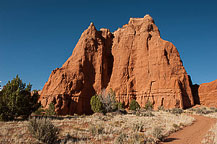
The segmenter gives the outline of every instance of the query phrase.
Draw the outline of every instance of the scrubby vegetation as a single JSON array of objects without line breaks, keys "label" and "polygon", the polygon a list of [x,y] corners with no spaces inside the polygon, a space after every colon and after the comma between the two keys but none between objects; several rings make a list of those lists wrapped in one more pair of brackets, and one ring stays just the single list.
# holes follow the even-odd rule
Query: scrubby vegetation
[{"label": "scrubby vegetation", "polygon": [[36,119],[30,119],[29,122],[28,128],[33,137],[34,137],[40,141],[45,143],[48,144],[52,144],[56,142],[57,142],[58,135],[59,131],[59,129],[54,126],[49,119],[42,118],[40,119],[34,118]]},{"label": "scrubby vegetation", "polygon": [[116,97],[114,92],[111,88],[109,92],[106,92],[106,90],[101,90],[103,91],[99,94],[95,94],[97,95],[92,96],[90,103],[92,111],[95,112],[102,112],[104,113],[113,112],[117,110],[122,110],[123,108],[123,104],[119,102],[116,101]]},{"label": "scrubby vegetation", "polygon": [[153,104],[148,100],[146,103],[144,108],[146,109],[144,110],[153,110]]},{"label": "scrubby vegetation", "polygon": [[212,108],[214,107],[210,108],[202,106],[201,107],[193,108],[188,109],[187,111],[189,111],[195,114],[204,115],[213,114],[211,113],[216,113],[217,112],[217,108]]},{"label": "scrubby vegetation", "polygon": [[202,144],[216,144],[217,142],[217,122],[208,132],[205,136],[203,140],[202,139]]},{"label": "scrubby vegetation", "polygon": [[131,110],[135,110],[140,109],[140,105],[138,103],[135,99],[132,99],[130,103],[129,108]]},{"label": "scrubby vegetation", "polygon": [[50,103],[48,109],[45,110],[45,113],[47,116],[51,116],[56,115],[55,109],[55,105],[52,103]]},{"label": "scrubby vegetation", "polygon": [[22,81],[17,74],[16,78],[15,78],[7,83],[3,88],[0,94],[0,120],[6,121],[13,120],[16,118],[21,117],[25,119],[41,105],[37,103],[39,95],[37,91],[33,91],[33,93],[31,96],[31,89],[32,85],[29,83],[26,87],[26,84],[22,82]]},{"label": "scrubby vegetation", "polygon": [[44,115],[45,111],[42,107],[40,107],[34,112],[32,113],[35,115],[39,115],[37,116],[41,115]]},{"label": "scrubby vegetation", "polygon": [[180,114],[184,112],[183,109],[178,108],[174,108],[170,110],[169,110],[172,114],[176,114],[176,115]]},{"label": "scrubby vegetation", "polygon": [[91,104],[91,108],[93,112],[102,112],[103,110],[102,108],[102,104],[98,95],[93,95],[95,96],[92,96],[90,103]]},{"label": "scrubby vegetation", "polygon": [[[48,134],[46,138],[59,132],[55,128],[55,127],[60,130],[58,135],[52,136],[60,143],[125,143],[157,143],[164,140],[164,137],[178,129],[182,126],[190,125],[194,119],[191,117],[184,114],[176,115],[163,111],[148,111],[140,109],[141,116],[137,116],[136,114],[121,114],[105,113],[107,114],[98,113],[88,116],[74,116],[60,117],[60,120],[56,119],[51,120],[51,123],[43,119],[39,120],[34,118],[29,121],[25,121],[21,122],[18,121],[5,123],[6,122],[0,122],[0,143],[38,143],[40,137],[40,141],[42,141],[47,133],[41,137],[42,133],[44,133],[44,127],[48,127],[45,132],[53,131],[52,134]],[[145,112],[150,112],[154,115],[150,117],[145,116]],[[40,126],[41,128],[37,125],[46,125],[44,126]],[[35,130],[39,128],[39,131]]]}]

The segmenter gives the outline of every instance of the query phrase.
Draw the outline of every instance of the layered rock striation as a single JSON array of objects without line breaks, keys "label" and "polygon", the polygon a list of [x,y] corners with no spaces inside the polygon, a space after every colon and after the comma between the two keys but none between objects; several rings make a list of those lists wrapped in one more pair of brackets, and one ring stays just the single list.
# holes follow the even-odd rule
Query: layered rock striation
[{"label": "layered rock striation", "polygon": [[52,72],[42,91],[40,99],[41,102],[44,107],[48,107],[49,103],[53,102],[55,104],[56,110],[59,114],[72,114],[76,113],[80,114],[84,113],[88,114],[91,113],[90,104],[90,100],[93,95],[101,92],[102,89],[108,89],[112,88],[115,91],[117,100],[124,103],[125,106],[128,107],[131,99],[136,99],[141,106],[144,107],[147,101],[151,101],[154,105],[155,110],[158,106],[163,106],[166,108],[172,108],[177,107],[182,108],[186,108],[194,105],[194,101],[190,85],[190,80],[185,69],[175,46],[171,43],[162,39],[159,31],[152,18],[148,14],[143,18],[131,18],[129,22],[121,28],[112,33],[107,29],[96,30],[95,26],[91,23],[87,30],[84,31],[76,46],[73,51],[72,56],[65,62],[61,68],[58,68]]}]

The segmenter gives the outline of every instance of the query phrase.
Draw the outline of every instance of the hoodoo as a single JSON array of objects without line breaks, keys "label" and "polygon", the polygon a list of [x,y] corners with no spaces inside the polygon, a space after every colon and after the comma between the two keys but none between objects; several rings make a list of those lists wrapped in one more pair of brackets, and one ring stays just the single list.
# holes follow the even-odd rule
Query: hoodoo
[{"label": "hoodoo", "polygon": [[100,93],[102,89],[108,89],[112,88],[115,91],[117,100],[124,103],[126,107],[127,107],[132,99],[136,99],[142,108],[148,100],[152,102],[156,110],[158,106],[163,106],[166,108],[175,108],[173,107],[186,108],[192,106],[194,103],[190,85],[190,80],[180,58],[179,54],[175,46],[171,43],[162,39],[161,39],[159,31],[152,18],[148,15],[143,18],[131,18],[127,24],[113,33],[108,30],[103,28],[98,31],[92,23],[90,25],[83,33],[72,53],[71,57],[64,63],[62,67],[54,70],[51,74],[42,91],[40,99],[41,102],[44,107],[48,107],[49,103],[54,102],[57,114],[72,114],[76,113],[81,114],[87,114],[91,113],[90,102],[91,97],[96,93]]}]

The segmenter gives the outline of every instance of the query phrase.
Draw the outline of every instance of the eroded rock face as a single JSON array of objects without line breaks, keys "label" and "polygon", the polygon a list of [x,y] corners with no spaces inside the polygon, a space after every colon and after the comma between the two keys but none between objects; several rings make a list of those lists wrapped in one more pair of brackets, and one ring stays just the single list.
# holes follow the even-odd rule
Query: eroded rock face
[{"label": "eroded rock face", "polygon": [[158,106],[163,106],[166,108],[171,108],[178,107],[183,108],[190,107],[193,103],[193,99],[189,83],[189,79],[187,74],[184,68],[178,52],[175,46],[171,43],[162,39],[161,39],[159,31],[152,18],[148,14],[143,18],[131,18],[128,24],[119,29],[114,33],[114,37],[112,49],[112,53],[114,57],[114,62],[113,69],[109,86],[111,88],[116,92],[117,98],[119,100],[127,105],[129,105],[130,100],[133,98],[137,100],[140,106],[144,107],[147,101],[151,101],[154,105],[155,110]]},{"label": "eroded rock face", "polygon": [[131,18],[128,24],[119,29],[112,34],[106,29],[102,29],[98,32],[92,23],[88,29],[84,31],[71,56],[63,65],[62,68],[58,68],[52,72],[42,91],[40,100],[43,106],[47,107],[50,102],[55,103],[56,111],[60,114],[71,114],[76,113],[80,114],[85,113],[91,113],[90,104],[89,105],[90,99],[95,93],[99,93],[104,88],[108,89],[112,88],[115,92],[118,100],[124,103],[127,108],[132,98],[136,99],[142,107],[143,107],[148,100],[154,104],[155,109],[159,106],[163,106],[166,108],[172,108],[177,107],[184,108],[192,106],[194,103],[190,85],[189,78],[184,68],[178,52],[174,45],[167,41],[161,39],[159,31],[152,18],[148,14],[143,18]]},{"label": "eroded rock face", "polygon": [[216,80],[209,83],[204,83],[199,86],[198,91],[198,95],[200,100],[200,104],[208,107],[217,107],[217,78]]},{"label": "eroded rock face", "polygon": [[113,60],[113,56],[111,55],[111,51],[113,35],[107,29],[103,29],[98,32],[92,22],[86,31],[84,31],[72,54],[72,56],[64,63],[62,67],[54,70],[51,74],[42,91],[40,99],[42,106],[47,107],[52,101],[55,105],[57,113],[62,114],[72,114],[76,113],[80,114],[84,113],[88,114],[91,113],[90,103],[90,99],[95,93],[100,91],[102,88],[106,87],[110,79]]}]

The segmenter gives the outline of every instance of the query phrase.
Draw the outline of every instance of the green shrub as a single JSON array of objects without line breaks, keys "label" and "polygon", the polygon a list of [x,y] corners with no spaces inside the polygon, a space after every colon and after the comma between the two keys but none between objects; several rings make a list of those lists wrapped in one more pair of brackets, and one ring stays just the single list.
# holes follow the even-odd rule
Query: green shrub
[{"label": "green shrub", "polygon": [[95,112],[103,112],[102,104],[100,100],[98,95],[93,95],[95,96],[92,96],[90,103],[92,111]]},{"label": "green shrub", "polygon": [[93,111],[94,112],[101,112],[105,113],[109,112],[113,112],[119,109],[119,111],[122,107],[122,105],[116,101],[116,99],[114,91],[111,88],[110,91],[108,93],[104,90],[102,90],[101,94],[97,94],[93,96],[92,97],[90,102],[91,106],[91,108]]},{"label": "green shrub", "polygon": [[16,118],[21,116],[21,117],[25,119],[41,105],[38,102],[39,95],[37,91],[33,91],[32,95],[31,93],[31,89],[32,85],[30,84],[29,84],[26,86],[25,82],[24,84],[17,74],[16,78],[15,78],[7,83],[3,88],[0,94],[0,120],[6,121],[10,120],[14,120]]},{"label": "green shrub", "polygon": [[173,114],[179,114],[183,113],[183,110],[179,108],[173,108],[173,109],[169,111]]},{"label": "green shrub", "polygon": [[144,109],[147,110],[153,110],[153,104],[148,100],[145,105]]},{"label": "green shrub", "polygon": [[48,144],[52,144],[56,142],[57,142],[59,131],[59,129],[54,126],[51,122],[50,120],[44,118],[40,119],[34,118],[36,119],[30,119],[29,121],[28,128],[33,137],[34,137],[40,141],[45,143]]},{"label": "green shrub", "polygon": [[176,124],[173,124],[173,127],[175,131],[179,130],[180,128],[180,126]]},{"label": "green shrub", "polygon": [[147,111],[147,112],[142,113],[142,116],[149,117],[153,117],[154,115],[151,111]]},{"label": "green shrub", "polygon": [[188,110],[193,112],[197,110],[194,108],[189,108]]},{"label": "green shrub", "polygon": [[123,108],[123,104],[120,102],[118,102],[117,105],[118,110],[122,110]]},{"label": "green shrub", "polygon": [[50,116],[56,115],[55,109],[55,105],[52,103],[50,103],[49,106],[49,108],[45,110],[45,115]]},{"label": "green shrub", "polygon": [[197,108],[196,111],[197,114],[202,114],[206,115],[207,114],[212,113],[214,112],[207,109],[204,107],[200,108]]},{"label": "green shrub", "polygon": [[138,103],[135,99],[132,99],[130,103],[129,108],[131,110],[135,110],[140,109],[140,105]]},{"label": "green shrub", "polygon": [[45,110],[41,107],[40,107],[33,113],[36,115],[43,115],[45,112]]}]

